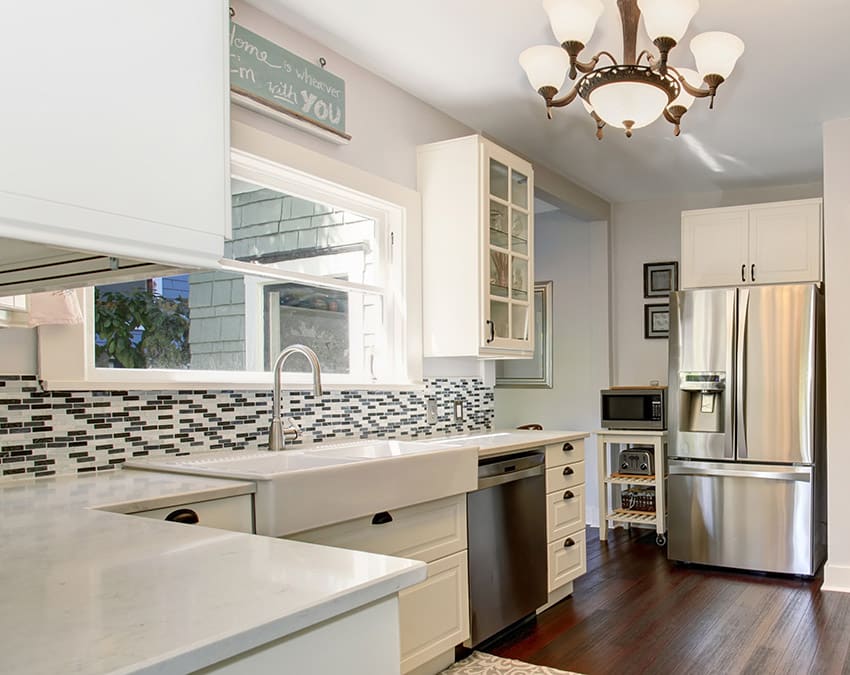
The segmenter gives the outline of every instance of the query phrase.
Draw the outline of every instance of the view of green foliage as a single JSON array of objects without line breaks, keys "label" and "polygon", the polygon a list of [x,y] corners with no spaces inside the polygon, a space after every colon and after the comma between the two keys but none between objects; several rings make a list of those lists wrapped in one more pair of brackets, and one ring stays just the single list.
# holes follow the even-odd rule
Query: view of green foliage
[{"label": "view of green foliage", "polygon": [[189,311],[188,300],[181,297],[174,299],[166,298],[145,290],[137,290],[131,293],[103,291],[95,288],[95,329],[99,339],[95,347],[98,360],[106,355],[115,367],[132,368],[188,368],[190,363],[189,334]]}]

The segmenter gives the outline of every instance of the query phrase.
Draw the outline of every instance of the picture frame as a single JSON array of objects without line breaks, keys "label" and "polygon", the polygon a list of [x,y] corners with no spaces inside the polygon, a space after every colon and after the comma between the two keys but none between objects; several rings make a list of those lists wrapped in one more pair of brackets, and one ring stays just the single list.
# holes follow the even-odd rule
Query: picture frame
[{"label": "picture frame", "polygon": [[678,261],[646,263],[643,266],[643,278],[644,298],[668,297],[671,292],[678,290]]},{"label": "picture frame", "polygon": [[669,338],[670,315],[669,304],[665,303],[663,304],[648,304],[644,306],[644,339],[665,339]]},{"label": "picture frame", "polygon": [[532,359],[505,359],[496,362],[496,375],[495,386],[501,388],[553,388],[553,366],[552,295],[553,281],[544,281],[534,283],[534,328],[535,332],[534,355]]}]

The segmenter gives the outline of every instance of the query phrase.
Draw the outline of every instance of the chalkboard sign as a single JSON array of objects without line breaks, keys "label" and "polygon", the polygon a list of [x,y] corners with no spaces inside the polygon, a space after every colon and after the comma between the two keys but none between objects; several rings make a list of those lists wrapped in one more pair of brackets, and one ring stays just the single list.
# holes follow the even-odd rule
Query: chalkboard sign
[{"label": "chalkboard sign", "polygon": [[345,85],[344,80],[313,64],[243,27],[231,22],[230,35],[230,87],[232,92],[277,111],[311,123],[348,140],[350,136],[345,133]]}]

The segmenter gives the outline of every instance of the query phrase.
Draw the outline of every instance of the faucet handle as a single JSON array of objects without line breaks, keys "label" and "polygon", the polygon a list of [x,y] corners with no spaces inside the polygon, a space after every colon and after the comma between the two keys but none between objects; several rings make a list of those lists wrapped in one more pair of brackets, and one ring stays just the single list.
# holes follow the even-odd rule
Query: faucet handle
[{"label": "faucet handle", "polygon": [[293,440],[297,439],[301,437],[301,429],[292,417],[286,417],[286,425],[283,431],[285,439],[289,440]]}]

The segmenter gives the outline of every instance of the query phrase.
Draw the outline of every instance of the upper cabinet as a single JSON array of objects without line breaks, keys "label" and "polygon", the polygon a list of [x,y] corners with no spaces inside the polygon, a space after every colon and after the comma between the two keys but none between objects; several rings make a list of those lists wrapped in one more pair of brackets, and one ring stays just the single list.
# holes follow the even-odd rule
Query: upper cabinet
[{"label": "upper cabinet", "polygon": [[533,170],[529,163],[478,135],[422,146],[418,150],[418,176],[423,208],[424,350],[426,357],[448,357],[459,356],[524,358],[532,356],[534,348],[533,311]]},{"label": "upper cabinet", "polygon": [[115,266],[120,258],[193,266],[205,266],[221,257],[230,221],[229,191],[228,6],[224,0],[133,0],[126,2],[86,1],[54,4],[37,0],[12,4],[4,10],[4,38],[0,45],[5,103],[0,108],[0,131],[3,160],[0,164],[0,237],[113,256]]},{"label": "upper cabinet", "polygon": [[806,200],[682,212],[682,288],[691,288],[753,284],[816,282],[822,280],[822,199]]}]

